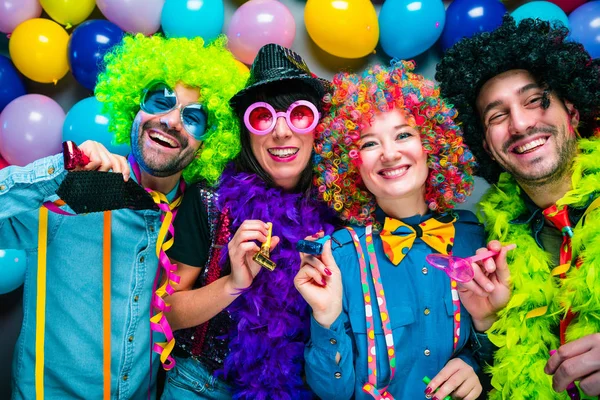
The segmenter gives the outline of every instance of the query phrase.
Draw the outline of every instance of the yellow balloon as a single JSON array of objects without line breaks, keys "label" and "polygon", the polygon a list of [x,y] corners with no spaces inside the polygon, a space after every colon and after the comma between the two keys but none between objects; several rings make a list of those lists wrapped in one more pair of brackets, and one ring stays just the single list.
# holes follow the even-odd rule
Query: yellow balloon
[{"label": "yellow balloon", "polygon": [[250,73],[249,72],[249,68],[245,64],[240,61],[236,59],[235,58],[235,63],[241,73],[246,74]]},{"label": "yellow balloon", "polygon": [[36,18],[25,21],[18,25],[12,33],[9,42],[9,50],[10,56],[16,68],[28,78],[41,83],[55,83],[69,71],[67,51],[69,36],[63,27],[48,19]]},{"label": "yellow balloon", "polygon": [[40,4],[49,16],[54,20],[63,25],[66,25],[68,30],[72,26],[81,23],[87,19],[94,9],[95,5],[95,0],[40,0]]},{"label": "yellow balloon", "polygon": [[378,18],[374,7],[370,0],[308,0],[304,12],[304,19],[306,28],[313,41],[323,50],[333,55],[344,58],[360,58],[366,56],[374,50],[379,38]]}]

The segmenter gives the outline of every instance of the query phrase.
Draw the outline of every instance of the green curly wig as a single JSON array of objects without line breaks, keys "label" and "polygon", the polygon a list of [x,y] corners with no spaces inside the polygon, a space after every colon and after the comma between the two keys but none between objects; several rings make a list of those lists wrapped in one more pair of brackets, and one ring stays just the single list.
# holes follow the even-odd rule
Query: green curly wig
[{"label": "green curly wig", "polygon": [[556,93],[560,99],[571,101],[580,114],[579,134],[583,137],[591,137],[598,126],[600,89],[600,60],[592,60],[581,44],[567,40],[568,28],[537,19],[524,19],[517,24],[513,18],[506,15],[501,26],[492,32],[485,32],[460,41],[447,51],[437,67],[436,80],[440,82],[441,93],[458,111],[457,121],[462,124],[465,141],[475,155],[479,165],[478,174],[493,184],[497,182],[502,169],[486,152],[483,147],[483,128],[476,107],[476,101],[481,87],[491,78],[509,70],[522,69],[529,71],[539,84]]},{"label": "green curly wig", "polygon": [[173,87],[180,81],[187,86],[200,88],[200,100],[208,107],[208,127],[207,136],[192,163],[183,170],[184,177],[189,183],[202,179],[214,184],[218,179],[226,164],[238,154],[240,149],[239,128],[239,121],[229,104],[229,99],[244,87],[247,76],[237,64],[233,56],[226,48],[226,36],[221,36],[207,45],[203,39],[172,38],[167,39],[159,35],[147,37],[141,34],[126,36],[121,43],[105,56],[106,69],[99,76],[95,91],[96,98],[104,104],[103,109],[109,119],[109,130],[114,133],[114,142],[129,144],[133,120],[138,112],[142,92],[146,85],[155,80],[161,80]]}]

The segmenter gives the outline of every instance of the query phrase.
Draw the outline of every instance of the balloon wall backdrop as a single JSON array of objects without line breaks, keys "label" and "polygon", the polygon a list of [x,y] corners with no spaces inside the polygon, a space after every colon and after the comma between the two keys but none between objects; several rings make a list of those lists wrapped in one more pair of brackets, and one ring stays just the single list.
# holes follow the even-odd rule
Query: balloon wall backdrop
[{"label": "balloon wall backdrop", "polygon": [[[118,154],[127,155],[128,146],[114,146],[100,104],[92,94],[103,65],[103,58],[126,34],[163,35],[170,37],[203,37],[208,43],[220,34],[227,34],[230,49],[237,59],[240,69],[247,71],[260,47],[268,43],[276,43],[293,48],[307,58],[312,69],[319,71],[319,62],[335,64],[323,77],[328,78],[336,71],[361,69],[369,62],[386,62],[393,58],[407,59],[422,57],[432,65],[442,53],[462,38],[499,27],[504,13],[509,12],[518,20],[532,17],[541,18],[565,25],[571,30],[570,38],[583,44],[594,58],[600,57],[600,0],[555,0],[541,1],[519,0],[321,0],[108,0],[0,0],[0,34],[8,35],[7,55],[0,54],[0,169],[12,164],[23,165],[36,159],[60,151],[61,140],[72,140],[78,143],[91,139],[100,142]],[[64,85],[77,85],[79,102],[72,102],[63,108],[54,99],[53,89],[39,90],[56,84],[58,91],[71,90]],[[297,35],[312,46],[303,50],[297,48]]]}]

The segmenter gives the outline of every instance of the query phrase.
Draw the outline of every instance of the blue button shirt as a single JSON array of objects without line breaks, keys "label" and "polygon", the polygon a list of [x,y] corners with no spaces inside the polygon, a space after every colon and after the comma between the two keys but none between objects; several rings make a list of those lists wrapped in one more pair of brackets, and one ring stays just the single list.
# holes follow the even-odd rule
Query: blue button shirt
[{"label": "blue button shirt", "polygon": [[[433,250],[418,238],[399,266],[394,266],[383,253],[382,242],[379,235],[374,234],[373,239],[384,289],[393,334],[396,356],[396,372],[388,390],[396,399],[425,399],[423,377],[433,378],[451,358],[460,357],[478,372],[479,368],[466,344],[471,332],[471,317],[461,306],[461,333],[457,351],[453,353],[453,306],[449,279],[445,273],[425,263],[425,256]],[[367,353],[366,320],[359,265],[354,244],[347,230],[340,230],[332,236],[333,255],[341,271],[343,283],[343,312],[328,330],[312,319],[311,324],[311,339],[305,351],[307,381],[318,396],[325,399],[373,399],[361,389],[367,381]],[[484,242],[483,228],[472,213],[460,210],[457,214],[455,241],[452,254],[463,257],[472,256]],[[388,383],[390,375],[389,361],[379,313],[375,307],[373,313],[376,339],[378,387],[382,388]],[[431,213],[423,217],[417,215],[403,221],[415,225],[431,217]],[[366,258],[365,228],[355,228],[363,246]],[[337,352],[342,356],[338,365],[334,360]],[[369,277],[370,291],[374,293],[373,283]]]},{"label": "blue button shirt", "polygon": [[[64,399],[68,398],[99,399],[103,398],[102,279],[102,257],[103,213],[98,213],[76,216],[63,216],[49,212],[48,228],[44,388],[46,399]],[[152,289],[158,266],[155,248],[160,225],[160,211],[117,210],[112,212],[111,283],[111,399],[147,399],[149,389],[155,398],[155,378],[159,365],[158,354],[150,354],[150,304]],[[55,192],[67,173],[64,169],[61,154],[39,160],[25,167],[8,167],[0,171],[0,241],[2,248],[25,249],[27,254],[27,269],[24,288],[23,323],[15,351],[13,366],[13,399],[35,399],[35,351],[38,220],[39,209],[45,201],[57,199]],[[172,200],[177,188],[167,196]]]}]

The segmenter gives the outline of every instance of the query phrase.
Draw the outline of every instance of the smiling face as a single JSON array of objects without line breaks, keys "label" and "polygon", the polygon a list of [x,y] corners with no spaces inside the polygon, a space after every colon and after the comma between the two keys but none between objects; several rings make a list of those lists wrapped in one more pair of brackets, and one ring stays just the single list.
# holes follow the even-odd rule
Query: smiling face
[{"label": "smiling face", "polygon": [[[187,133],[182,124],[179,107],[167,113],[155,115],[139,111],[133,123],[131,135],[131,143],[133,155],[143,170],[155,177],[167,177],[180,172],[193,161],[195,154],[202,142],[195,139]],[[185,106],[199,101],[199,91],[177,83],[174,89],[177,97],[178,105]]]},{"label": "smiling face", "polygon": [[396,201],[401,199],[414,200],[415,204],[424,203],[424,197],[425,183],[429,172],[427,164],[427,154],[423,148],[419,132],[409,125],[405,116],[400,110],[393,110],[388,112],[376,114],[374,120],[370,126],[362,132],[359,144],[361,163],[358,170],[366,187],[376,198],[378,203]]},{"label": "smiling face", "polygon": [[275,184],[285,189],[289,190],[295,188],[299,181],[303,171],[305,170],[310,161],[313,148],[314,138],[314,130],[304,134],[294,133],[287,124],[285,117],[279,116],[272,131],[264,135],[258,135],[249,133],[252,152],[254,156],[262,168],[272,179]]},{"label": "smiling face", "polygon": [[[578,113],[568,101],[564,103],[551,93],[545,101],[544,88],[540,87],[532,76],[526,70],[511,70],[496,76],[485,83],[479,93],[476,105],[485,131],[484,148],[501,167],[514,176],[517,181],[530,185],[538,185],[561,179],[567,174],[576,151],[576,135],[574,129],[578,122]],[[543,104],[549,100],[549,107]]]}]

